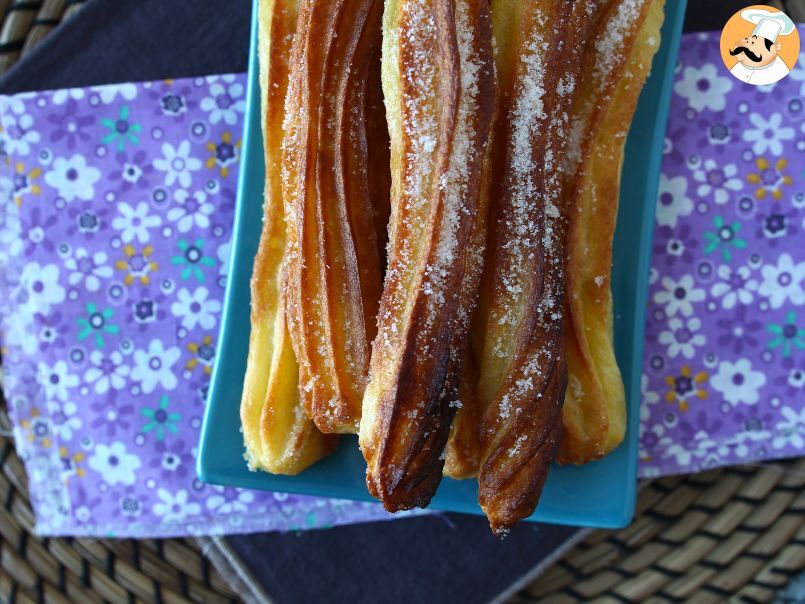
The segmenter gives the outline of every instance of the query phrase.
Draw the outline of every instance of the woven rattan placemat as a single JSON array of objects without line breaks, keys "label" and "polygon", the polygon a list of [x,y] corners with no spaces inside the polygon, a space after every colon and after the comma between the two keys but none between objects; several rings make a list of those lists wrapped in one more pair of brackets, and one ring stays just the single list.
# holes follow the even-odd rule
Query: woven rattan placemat
[{"label": "woven rattan placemat", "polygon": [[543,601],[546,597],[559,604],[581,602],[724,602],[731,598],[739,602],[767,602],[805,569],[805,458],[760,466],[733,467],[690,476],[664,478],[650,482],[640,493],[636,520],[627,528],[620,531],[597,531],[551,568],[532,585],[518,594],[518,601]]},{"label": "woven rattan placemat", "polygon": [[16,455],[13,440],[8,436],[11,426],[5,409],[0,409],[0,544],[0,602],[81,602],[85,603],[118,602],[237,602],[236,596],[203,555],[195,541],[191,539],[151,540],[104,540],[61,538],[39,538],[32,535],[34,520],[27,493],[27,480],[22,463]]},{"label": "woven rattan placemat", "polygon": [[73,15],[85,0],[0,0],[0,13],[3,17],[2,28],[0,28],[0,74],[6,71],[20,58],[26,54],[35,46],[56,26],[62,21]]}]

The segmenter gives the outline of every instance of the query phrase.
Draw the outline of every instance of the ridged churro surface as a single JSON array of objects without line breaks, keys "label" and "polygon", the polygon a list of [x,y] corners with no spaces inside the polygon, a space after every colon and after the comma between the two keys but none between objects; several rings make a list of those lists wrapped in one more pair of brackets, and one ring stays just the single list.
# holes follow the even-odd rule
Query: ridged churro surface
[{"label": "ridged churro surface", "polygon": [[287,328],[282,300],[282,267],[285,260],[285,222],[280,176],[285,94],[288,80],[288,58],[297,16],[297,2],[285,0],[261,0],[258,7],[259,53],[263,141],[265,152],[266,173],[263,226],[258,251],[254,261],[251,289],[252,299],[249,350],[241,407],[241,420],[247,460],[251,469],[260,469],[279,474],[296,474],[326,455],[335,447],[336,438],[322,435],[304,413],[298,394],[298,371]]},{"label": "ridged churro surface", "polygon": [[663,19],[664,0],[617,0],[612,2],[593,33],[585,55],[582,79],[573,112],[569,153],[566,157],[566,203],[569,210],[568,252],[567,256],[566,339],[568,355],[569,380],[563,412],[563,436],[558,457],[561,463],[583,463],[605,456],[621,443],[626,430],[626,408],[624,388],[615,355],[613,336],[613,304],[610,283],[612,256],[625,142],[638,100],[660,42],[660,29]]},{"label": "ridged churro surface", "polygon": [[385,229],[380,226],[387,218],[389,170],[387,129],[381,127],[384,115],[379,93],[382,0],[302,0],[291,58],[289,91],[286,102],[286,132],[283,151],[283,192],[288,220],[288,261],[286,267],[286,307],[295,351],[299,362],[301,397],[306,410],[321,432],[358,432],[363,394],[368,378],[370,346],[376,332],[376,315],[382,287],[382,251]]},{"label": "ridged churro surface", "polygon": [[495,533],[504,534],[515,522],[530,515],[538,502],[547,473],[558,446],[567,373],[563,331],[563,275],[565,252],[565,211],[562,205],[562,165],[571,110],[587,32],[595,18],[596,4],[555,0],[524,2],[517,0],[492,0],[492,10],[501,96],[500,114],[494,134],[492,216],[480,310],[477,320],[480,374],[478,396],[482,414],[480,429],[481,465],[479,476],[479,500]]},{"label": "ridged churro surface", "polygon": [[[480,446],[479,431],[480,415],[475,386],[477,379],[477,368],[467,340],[461,361],[461,366],[449,374],[457,383],[447,383],[445,389],[456,411],[451,427],[445,454],[444,476],[461,480],[476,477],[480,463]],[[454,373],[457,369],[461,373]]]},{"label": "ridged churro surface", "polygon": [[373,345],[370,380],[363,402],[360,442],[367,464],[367,488],[391,511],[427,505],[440,481],[444,464],[443,453],[455,408],[445,390],[452,352],[457,343],[468,249],[476,225],[481,185],[494,106],[495,87],[488,2],[484,0],[387,0],[384,15],[383,84],[391,142],[392,187],[387,270],[379,316],[378,335]]}]

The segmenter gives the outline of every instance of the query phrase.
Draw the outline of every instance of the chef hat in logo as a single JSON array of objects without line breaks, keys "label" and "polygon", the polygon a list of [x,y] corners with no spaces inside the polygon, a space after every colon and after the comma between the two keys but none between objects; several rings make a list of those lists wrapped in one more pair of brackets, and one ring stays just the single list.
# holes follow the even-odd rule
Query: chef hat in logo
[{"label": "chef hat in logo", "polygon": [[757,25],[751,34],[768,39],[772,42],[776,42],[778,36],[791,34],[795,28],[794,22],[783,12],[774,12],[763,9],[748,9],[741,12],[741,17],[746,20]]}]

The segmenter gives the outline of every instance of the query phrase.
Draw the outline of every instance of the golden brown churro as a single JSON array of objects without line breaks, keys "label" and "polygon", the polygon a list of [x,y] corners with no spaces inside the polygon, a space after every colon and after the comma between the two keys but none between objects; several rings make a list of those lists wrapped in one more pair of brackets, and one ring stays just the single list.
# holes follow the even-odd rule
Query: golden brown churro
[{"label": "golden brown churro", "polygon": [[391,141],[392,194],[388,267],[379,316],[378,335],[373,345],[370,382],[364,398],[359,442],[367,462],[367,486],[391,511],[427,505],[441,479],[444,450],[454,409],[443,392],[459,318],[468,250],[478,212],[481,181],[494,107],[495,90],[489,14],[487,0],[387,0],[384,15],[383,83]]},{"label": "golden brown churro", "polygon": [[375,227],[387,218],[389,165],[387,131],[377,125],[384,118],[379,101],[382,0],[303,0],[292,51],[289,90],[286,103],[286,134],[283,152],[283,192],[288,218],[287,309],[293,343],[299,361],[301,396],[307,412],[322,432],[358,432],[363,394],[368,378],[370,344],[376,333],[375,321],[382,285],[381,243]]},{"label": "golden brown churro", "polygon": [[613,306],[610,285],[612,254],[625,141],[643,85],[648,75],[653,57],[659,47],[664,0],[617,0],[611,4],[593,33],[585,55],[579,92],[574,107],[569,148],[566,158],[566,201],[569,212],[569,223],[566,280],[566,337],[569,379],[563,412],[563,436],[558,458],[561,463],[583,463],[606,455],[622,442],[626,426],[626,409],[624,387],[615,356],[613,337]]},{"label": "golden brown churro", "polygon": [[484,256],[486,244],[491,174],[491,147],[487,152],[483,168],[478,210],[470,239],[465,249],[465,266],[459,301],[459,309],[453,334],[446,381],[442,396],[456,409],[444,455],[445,459],[444,475],[456,479],[466,479],[477,476],[480,462],[480,441],[478,432],[480,419],[476,389],[478,369],[471,349],[470,326],[479,296],[479,288],[484,266]]},{"label": "golden brown churro", "polygon": [[467,479],[477,476],[480,463],[480,443],[478,431],[480,420],[478,404],[475,388],[477,377],[477,368],[467,340],[461,368],[461,374],[449,373],[448,378],[453,377],[458,380],[458,384],[452,383],[446,385],[446,396],[450,396],[451,404],[457,408],[452,424],[445,452],[444,475],[454,479]]},{"label": "golden brown churro", "polygon": [[495,534],[504,534],[517,521],[530,515],[536,506],[551,462],[554,458],[560,434],[562,405],[567,377],[562,325],[565,219],[561,199],[561,168],[566,142],[566,132],[587,31],[594,17],[593,5],[556,0],[523,3],[518,0],[492,0],[492,12],[501,96],[500,114],[494,137],[492,207],[487,259],[478,323],[480,335],[480,378],[477,392],[483,413],[480,432],[482,457],[479,475],[479,500]]},{"label": "golden brown churro", "polygon": [[241,414],[249,467],[292,475],[334,450],[338,433],[359,432],[368,489],[390,512],[428,505],[443,475],[459,479],[478,476],[479,502],[498,536],[535,511],[552,461],[580,464],[607,454],[623,440],[626,421],[624,390],[614,353],[610,271],[625,139],[660,37],[664,0],[384,0],[259,0],[259,46],[266,173],[265,220],[252,280],[252,328]]},{"label": "golden brown churro", "polygon": [[285,257],[285,219],[281,192],[280,171],[281,161],[280,152],[283,135],[284,102],[289,68],[287,61],[296,21],[297,2],[282,0],[260,0],[258,9],[260,81],[262,91],[261,108],[266,170],[263,229],[251,279],[252,303],[248,361],[241,406],[241,418],[247,460],[251,469],[260,468],[276,474],[296,474],[329,453],[336,445],[336,437],[322,435],[304,413],[298,394],[298,370],[287,330],[282,300],[282,267]]}]

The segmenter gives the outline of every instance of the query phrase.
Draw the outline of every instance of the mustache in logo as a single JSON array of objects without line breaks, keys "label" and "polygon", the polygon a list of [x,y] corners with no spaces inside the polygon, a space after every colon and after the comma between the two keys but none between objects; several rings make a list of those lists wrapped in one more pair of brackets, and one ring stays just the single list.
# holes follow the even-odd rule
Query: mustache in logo
[{"label": "mustache in logo", "polygon": [[740,53],[744,53],[751,61],[755,62],[759,62],[763,59],[761,56],[754,53],[746,47],[741,46],[730,51],[730,55],[733,56],[739,55]]}]

